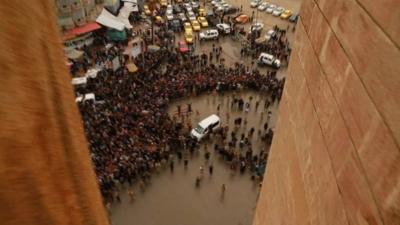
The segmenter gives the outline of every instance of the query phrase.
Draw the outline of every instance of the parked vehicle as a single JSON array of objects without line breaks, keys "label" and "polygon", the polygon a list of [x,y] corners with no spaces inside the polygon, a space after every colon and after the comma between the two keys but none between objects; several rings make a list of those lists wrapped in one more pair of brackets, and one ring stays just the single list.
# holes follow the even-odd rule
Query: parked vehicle
[{"label": "parked vehicle", "polygon": [[274,13],[273,12],[277,7],[277,6],[272,4],[270,5],[269,5],[267,9],[265,11],[270,14]]},{"label": "parked vehicle", "polygon": [[184,7],[187,13],[188,12],[193,10],[191,4],[188,3],[184,3]]},{"label": "parked vehicle", "polygon": [[196,20],[195,20],[191,21],[191,22],[193,30],[194,31],[200,31],[201,29],[201,27],[198,21]]},{"label": "parked vehicle", "polygon": [[262,31],[264,25],[262,23],[258,22],[256,23],[252,25],[251,25],[249,33],[250,33],[254,31]]},{"label": "parked vehicle", "polygon": [[150,16],[151,15],[151,11],[149,9],[148,5],[144,5],[143,9],[144,7],[144,11],[145,15]]},{"label": "parked vehicle", "polygon": [[193,32],[193,30],[191,24],[189,22],[185,22],[183,26],[184,26],[184,30],[185,34],[187,32]]},{"label": "parked vehicle", "polygon": [[206,16],[206,13],[204,8],[199,8],[198,13],[199,16],[204,17]]},{"label": "parked vehicle", "polygon": [[166,14],[166,19],[169,21],[174,19],[174,16],[171,12],[170,14]]},{"label": "parked vehicle", "polygon": [[289,19],[290,22],[297,23],[297,22],[299,15],[300,14],[294,14],[290,16]]},{"label": "parked vehicle", "polygon": [[276,34],[275,30],[271,29],[269,30],[268,30],[265,36],[266,41],[268,41],[276,35]]},{"label": "parked vehicle", "polygon": [[214,11],[219,14],[224,12],[224,7],[222,5],[218,4],[216,6],[215,4]]},{"label": "parked vehicle", "polygon": [[225,15],[237,13],[239,10],[240,9],[231,5],[226,6],[228,7],[224,7],[224,9]]},{"label": "parked vehicle", "polygon": [[159,25],[164,24],[164,19],[160,16],[156,16],[155,19],[155,24]]},{"label": "parked vehicle", "polygon": [[179,18],[175,18],[169,21],[169,26],[173,31],[178,32],[181,30],[181,20]]},{"label": "parked vehicle", "polygon": [[231,28],[228,24],[224,23],[220,23],[216,25],[216,26],[218,30],[221,34],[230,34],[231,32]]},{"label": "parked vehicle", "polygon": [[202,40],[214,40],[218,39],[219,35],[218,30],[214,29],[212,29],[204,31],[199,34],[199,39]]},{"label": "parked vehicle", "polygon": [[178,15],[179,19],[183,22],[186,22],[187,20],[187,18],[184,13],[179,13]]},{"label": "parked vehicle", "polygon": [[169,4],[168,3],[167,0],[160,0],[160,6],[165,7]]},{"label": "parked vehicle", "polygon": [[198,2],[196,1],[192,1],[191,4],[192,8],[196,10],[198,10],[198,9],[200,6]]},{"label": "parked vehicle", "polygon": [[184,36],[185,40],[187,44],[193,44],[193,38],[194,40],[193,32],[191,30],[186,32],[185,31]]},{"label": "parked vehicle", "polygon": [[209,26],[214,27],[219,23],[220,23],[220,19],[216,17],[212,16],[208,16],[207,18]]},{"label": "parked vehicle", "polygon": [[198,17],[198,22],[200,23],[201,27],[208,27],[208,22],[205,17]]},{"label": "parked vehicle", "polygon": [[195,16],[194,12],[190,11],[187,13],[187,15],[190,21],[192,21],[196,20],[196,16]]},{"label": "parked vehicle", "polygon": [[275,9],[272,14],[274,15],[272,16],[279,16],[283,13],[285,9],[283,7],[279,7]]},{"label": "parked vehicle", "polygon": [[292,11],[287,9],[288,10],[286,10],[279,16],[283,19],[287,19],[293,14]]},{"label": "parked vehicle", "polygon": [[250,3],[250,7],[253,8],[254,8],[258,7],[261,3],[263,1],[259,0],[252,0]]},{"label": "parked vehicle", "polygon": [[244,24],[248,22],[249,20],[249,16],[248,16],[244,14],[242,14],[238,15],[235,19],[235,22],[240,24]]},{"label": "parked vehicle", "polygon": [[266,2],[263,3],[258,6],[258,9],[259,11],[263,11],[267,9],[268,5],[268,3]]},{"label": "parked vehicle", "polygon": [[195,128],[191,130],[191,134],[190,135],[198,141],[200,141],[209,134],[211,130],[215,131],[219,129],[220,129],[221,125],[220,124],[220,118],[216,115],[214,114],[204,119],[200,122],[198,124]]},{"label": "parked vehicle", "polygon": [[182,11],[181,7],[177,4],[176,3],[173,7],[173,12],[177,14],[180,13],[182,13]]},{"label": "parked vehicle", "polygon": [[166,11],[168,12],[172,12],[173,11],[173,7],[170,3],[169,5],[168,3]]},{"label": "parked vehicle", "polygon": [[220,4],[220,0],[213,0],[212,2],[211,0],[211,5],[214,6],[217,4]]},{"label": "parked vehicle", "polygon": [[186,43],[186,42],[182,40],[178,42],[178,46],[177,47],[179,52],[184,53],[185,53],[189,52],[189,48]]},{"label": "parked vehicle", "polygon": [[266,53],[261,53],[258,59],[258,64],[261,65],[267,65],[277,69],[280,68],[281,63],[279,59],[278,59],[274,56],[270,54]]}]

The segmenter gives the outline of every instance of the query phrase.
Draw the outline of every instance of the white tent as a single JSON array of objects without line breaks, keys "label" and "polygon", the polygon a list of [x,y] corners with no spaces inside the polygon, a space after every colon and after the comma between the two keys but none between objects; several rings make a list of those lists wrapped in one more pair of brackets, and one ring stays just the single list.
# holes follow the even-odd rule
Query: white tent
[{"label": "white tent", "polygon": [[122,22],[116,17],[105,9],[103,8],[102,12],[101,13],[95,21],[107,27],[112,28],[119,31],[123,31],[125,27],[125,23]]},{"label": "white tent", "polygon": [[137,0],[121,0],[124,2],[124,6],[128,6],[133,8],[133,12],[137,12],[139,11],[138,6]]},{"label": "white tent", "polygon": [[86,72],[85,77],[87,78],[91,77],[89,78],[96,78],[98,73],[98,72],[101,70],[97,68],[94,68],[90,69]]},{"label": "white tent", "polygon": [[129,16],[131,12],[138,12],[137,0],[132,0],[130,1],[128,1],[124,2],[124,6],[120,9],[118,16],[117,15],[118,20],[124,23],[125,27],[129,29],[133,28],[129,21]]},{"label": "white tent", "polygon": [[90,94],[81,95],[83,96],[78,96],[75,101],[76,102],[80,102],[90,100],[94,100],[95,102],[95,94],[93,93],[88,93]]},{"label": "white tent", "polygon": [[76,78],[73,78],[71,83],[74,85],[82,85],[87,83],[87,78],[85,77],[80,77]]}]

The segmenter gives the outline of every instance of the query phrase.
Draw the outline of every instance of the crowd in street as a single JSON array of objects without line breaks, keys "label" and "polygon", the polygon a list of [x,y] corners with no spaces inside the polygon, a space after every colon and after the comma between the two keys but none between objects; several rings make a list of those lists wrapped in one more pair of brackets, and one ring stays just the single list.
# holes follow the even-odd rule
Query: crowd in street
[{"label": "crowd in street", "polygon": [[[215,46],[210,53],[184,55],[160,44],[161,49],[154,52],[147,51],[132,61],[140,68],[135,74],[130,73],[124,66],[128,59],[123,56],[124,43],[108,47],[105,38],[99,36],[91,47],[84,47],[84,60],[72,64],[71,71],[74,76],[80,71],[96,65],[105,65],[95,78],[89,78],[85,86],[76,87],[76,93],[95,93],[96,101],[82,101],[79,105],[92,158],[101,192],[106,202],[120,201],[119,189],[122,185],[138,182],[143,188],[151,177],[153,172],[169,165],[173,169],[173,159],[175,155],[188,166],[187,154],[197,151],[199,145],[189,134],[191,127],[183,113],[171,118],[167,112],[168,103],[185,96],[195,96],[205,93],[225,94],[245,89],[260,91],[265,97],[262,107],[260,102],[253,102],[237,97],[230,99],[232,110],[247,110],[252,103],[256,108],[263,107],[268,111],[269,106],[280,99],[285,79],[276,79],[276,71],[271,70],[264,74],[238,63],[231,67],[224,65],[224,61],[216,56],[220,48]],[[216,141],[213,149],[230,164],[232,171],[237,169],[243,173],[248,168],[253,179],[262,178],[268,152],[264,151],[254,154],[249,139],[255,132],[267,145],[271,143],[273,132],[266,122],[264,129],[256,131],[253,127],[245,134],[239,134],[238,128],[246,124],[241,118],[235,118],[235,127],[224,126],[221,130],[211,135]],[[115,70],[108,64],[116,56],[120,58],[121,67]]]}]

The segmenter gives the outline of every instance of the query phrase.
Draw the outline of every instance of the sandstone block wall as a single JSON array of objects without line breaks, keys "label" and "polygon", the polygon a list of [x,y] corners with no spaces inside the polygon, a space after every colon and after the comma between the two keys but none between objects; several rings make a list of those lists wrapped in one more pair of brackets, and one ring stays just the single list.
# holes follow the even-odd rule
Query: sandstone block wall
[{"label": "sandstone block wall", "polygon": [[400,225],[400,48],[400,1],[396,0],[375,1],[371,0],[304,0],[301,9],[301,17],[296,28],[296,36],[290,61],[287,80],[279,111],[279,116],[270,156],[253,225],[281,225],[299,224],[331,225],[373,224]]},{"label": "sandstone block wall", "polygon": [[81,121],[72,89],[70,74],[68,73],[56,20],[54,1],[43,1],[39,0],[25,1],[6,1],[0,1],[0,118],[0,225],[108,225],[108,221],[90,158]]}]

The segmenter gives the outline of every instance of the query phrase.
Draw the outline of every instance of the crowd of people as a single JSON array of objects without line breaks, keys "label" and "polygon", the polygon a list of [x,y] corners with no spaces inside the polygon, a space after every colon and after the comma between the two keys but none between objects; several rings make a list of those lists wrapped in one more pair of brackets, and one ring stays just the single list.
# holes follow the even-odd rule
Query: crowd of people
[{"label": "crowd of people", "polygon": [[[280,99],[285,79],[276,79],[276,71],[269,71],[265,74],[261,74],[258,70],[237,63],[231,67],[224,65],[223,60],[217,60],[216,55],[219,48],[215,47],[210,54],[203,53],[197,54],[183,54],[160,43],[160,50],[154,52],[146,51],[132,61],[140,68],[135,74],[130,73],[125,66],[129,59],[123,55],[125,43],[120,43],[109,47],[105,38],[101,35],[96,37],[93,46],[81,48],[84,53],[84,59],[74,63],[71,68],[72,75],[76,75],[81,71],[94,66],[104,65],[95,78],[89,78],[85,86],[76,87],[77,94],[94,93],[96,97],[96,101],[82,101],[79,105],[92,158],[101,192],[106,202],[116,201],[120,200],[118,188],[125,183],[131,184],[138,181],[143,187],[151,176],[152,172],[157,171],[171,162],[171,155],[177,155],[179,159],[184,158],[187,167],[188,161],[183,152],[195,152],[199,145],[189,134],[191,125],[184,122],[184,116],[172,117],[167,112],[169,103],[184,96],[196,96],[201,94],[214,92],[218,94],[230,93],[244,89],[257,90],[265,96],[264,105],[266,109],[272,104]],[[249,167],[253,179],[261,176],[265,168],[267,151],[254,154],[249,139],[255,132],[254,128],[250,129],[248,134],[239,134],[238,129],[242,123],[236,117],[237,125],[233,128],[225,127],[211,136],[219,140],[213,148],[231,165],[232,171],[238,168],[242,172]],[[267,144],[271,143],[273,132],[266,123],[263,130],[259,130],[258,134]],[[231,108],[237,110],[245,110],[249,103],[238,97],[231,99]],[[119,56],[121,67],[115,70],[109,65],[111,60]],[[260,102],[256,102],[254,107],[259,107]]]}]

